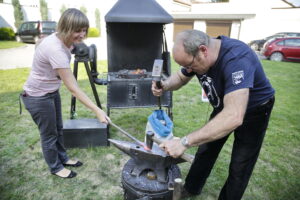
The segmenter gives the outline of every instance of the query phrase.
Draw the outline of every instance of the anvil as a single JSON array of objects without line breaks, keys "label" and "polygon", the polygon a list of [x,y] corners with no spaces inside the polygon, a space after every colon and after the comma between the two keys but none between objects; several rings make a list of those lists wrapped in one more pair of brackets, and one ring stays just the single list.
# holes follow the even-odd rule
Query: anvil
[{"label": "anvil", "polygon": [[134,143],[125,141],[121,141],[112,139],[108,139],[112,144],[125,153],[131,157],[135,162],[135,166],[133,166],[133,170],[131,171],[131,175],[136,176],[140,176],[143,171],[146,170],[152,170],[156,175],[158,181],[161,182],[166,182],[167,180],[167,170],[171,165],[181,163],[186,161],[181,158],[174,158],[167,154],[155,143],[154,143],[152,148],[153,149],[149,150],[144,149],[141,145]]}]

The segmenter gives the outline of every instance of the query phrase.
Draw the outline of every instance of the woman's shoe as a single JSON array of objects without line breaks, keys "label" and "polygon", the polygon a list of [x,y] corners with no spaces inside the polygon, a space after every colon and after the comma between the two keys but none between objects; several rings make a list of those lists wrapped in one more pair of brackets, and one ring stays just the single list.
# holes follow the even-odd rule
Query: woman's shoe
[{"label": "woman's shoe", "polygon": [[52,173],[52,174],[57,176],[61,178],[72,178],[76,177],[77,173],[71,170],[70,171],[69,175],[65,177],[66,176],[62,176],[57,173]]},{"label": "woman's shoe", "polygon": [[83,163],[79,161],[75,162],[77,163],[71,164],[66,164],[68,163],[62,165],[65,165],[63,166],[75,167],[79,167],[83,165]]}]

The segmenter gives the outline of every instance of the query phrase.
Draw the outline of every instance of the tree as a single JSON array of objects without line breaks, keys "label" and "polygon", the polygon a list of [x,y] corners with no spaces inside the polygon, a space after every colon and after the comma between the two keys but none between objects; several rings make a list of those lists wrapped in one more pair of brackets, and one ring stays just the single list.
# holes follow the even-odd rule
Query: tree
[{"label": "tree", "polygon": [[42,20],[48,20],[48,11],[47,2],[44,0],[40,0],[40,9]]},{"label": "tree", "polygon": [[14,11],[15,23],[14,23],[16,28],[20,28],[19,27],[23,21],[24,19],[24,17],[21,7],[19,0],[12,0],[12,4],[14,8]]},{"label": "tree", "polygon": [[86,15],[87,13],[87,9],[83,6],[81,6],[80,9],[80,11]]},{"label": "tree", "polygon": [[100,36],[101,34],[101,21],[99,20],[101,20],[100,16],[100,12],[98,8],[96,8],[95,11],[95,20],[96,28],[98,28],[99,32]]},{"label": "tree", "polygon": [[60,10],[60,12],[62,15],[64,11],[67,10],[66,6],[63,4]]}]

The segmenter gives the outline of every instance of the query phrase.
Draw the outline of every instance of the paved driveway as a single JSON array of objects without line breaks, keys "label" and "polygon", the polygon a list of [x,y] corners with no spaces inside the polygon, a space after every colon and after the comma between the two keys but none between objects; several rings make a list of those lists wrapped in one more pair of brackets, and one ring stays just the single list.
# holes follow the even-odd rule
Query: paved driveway
[{"label": "paved driveway", "polygon": [[[6,49],[0,49],[0,69],[10,69],[24,67],[31,67],[35,46],[34,44],[26,44],[26,46],[16,48]],[[89,38],[84,41],[88,46],[92,44],[95,44],[97,48],[97,59],[100,60],[106,60],[107,58],[106,40],[103,38]],[[266,59],[258,52],[256,52],[257,56],[261,59]],[[72,64],[73,60],[73,58],[71,62]]]},{"label": "paved driveway", "polygon": [[[11,69],[16,68],[31,67],[32,63],[33,56],[34,54],[35,44],[25,44],[27,45],[21,47],[8,49],[0,49],[0,69]],[[91,44],[95,44],[97,48],[97,59],[100,60],[107,60],[106,41],[104,38],[88,38],[84,41],[89,47]],[[72,64],[73,60],[73,58],[71,62]]]},{"label": "paved driveway", "polygon": [[32,61],[33,58],[35,45],[33,44],[26,44],[26,46],[24,46],[16,48],[4,49],[0,49],[0,69],[10,69],[24,67],[31,67]]}]

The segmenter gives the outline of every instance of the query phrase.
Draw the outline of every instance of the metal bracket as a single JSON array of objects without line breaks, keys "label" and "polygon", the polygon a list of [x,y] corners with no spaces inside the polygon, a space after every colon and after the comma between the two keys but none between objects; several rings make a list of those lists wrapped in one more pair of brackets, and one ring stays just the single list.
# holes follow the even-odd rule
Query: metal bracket
[{"label": "metal bracket", "polygon": [[134,100],[136,100],[138,96],[138,85],[136,84],[131,84],[127,85],[129,86],[129,99]]}]

